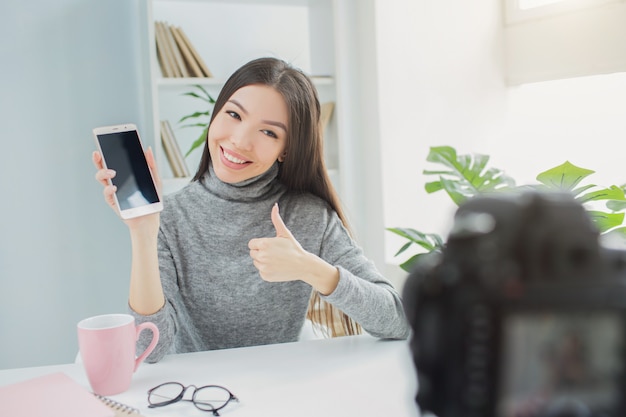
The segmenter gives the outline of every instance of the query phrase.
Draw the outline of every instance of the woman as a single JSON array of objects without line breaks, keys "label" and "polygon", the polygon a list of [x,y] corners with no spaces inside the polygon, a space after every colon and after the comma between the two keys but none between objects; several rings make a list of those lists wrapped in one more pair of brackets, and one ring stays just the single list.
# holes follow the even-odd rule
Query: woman
[{"label": "woman", "polygon": [[[323,158],[319,103],[314,86],[306,75],[279,59],[261,58],[245,64],[228,79],[215,104],[200,165],[191,183],[181,190],[164,198],[164,209],[161,213],[126,220],[131,235],[132,257],[129,306],[138,321],[152,321],[160,328],[160,341],[147,361],[156,362],[166,354],[296,341],[307,316],[328,328],[331,334],[360,332],[360,325],[372,335],[384,338],[407,338],[409,329],[398,294],[351,238],[337,197],[326,172]],[[107,183],[116,173],[104,169],[98,152],[92,157],[98,170],[96,177],[103,185],[106,201],[115,211],[114,188]],[[152,151],[146,152],[152,172],[158,178]]]}]

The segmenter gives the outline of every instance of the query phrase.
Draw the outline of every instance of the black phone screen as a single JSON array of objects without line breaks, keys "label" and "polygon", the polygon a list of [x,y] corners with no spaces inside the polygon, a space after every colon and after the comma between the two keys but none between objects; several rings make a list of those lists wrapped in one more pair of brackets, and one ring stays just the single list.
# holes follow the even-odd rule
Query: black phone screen
[{"label": "black phone screen", "polygon": [[116,194],[121,211],[159,202],[159,197],[152,178],[138,135],[136,131],[124,131],[115,133],[101,134],[97,135],[100,146],[107,168],[115,170],[117,175],[111,181],[117,188]]}]

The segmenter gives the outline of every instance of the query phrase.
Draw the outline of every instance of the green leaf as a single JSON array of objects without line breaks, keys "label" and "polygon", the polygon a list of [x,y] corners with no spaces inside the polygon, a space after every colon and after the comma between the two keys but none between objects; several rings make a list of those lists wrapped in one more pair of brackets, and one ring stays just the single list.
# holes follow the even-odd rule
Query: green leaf
[{"label": "green leaf", "polygon": [[411,272],[413,268],[413,267],[418,260],[420,255],[423,255],[421,254],[416,254],[411,257],[407,260],[399,265],[403,270],[407,272]]},{"label": "green leaf", "polygon": [[626,209],[626,201],[619,201],[611,200],[606,203],[607,208],[615,212],[620,211]]},{"label": "green leaf", "polygon": [[412,243],[414,242],[410,241],[405,244],[398,250],[394,256],[394,257],[399,255],[403,253],[405,251],[411,246],[414,244]]},{"label": "green leaf", "polygon": [[592,201],[608,200],[623,201],[625,200],[624,191],[620,188],[616,186],[610,186],[612,187],[600,189],[583,195],[577,198],[577,201],[584,203]]},{"label": "green leaf", "polygon": [[208,127],[208,123],[194,123],[192,124],[187,124],[180,126],[181,128],[192,127],[200,127],[204,128]]},{"label": "green leaf", "polygon": [[185,158],[189,156],[195,149],[203,145],[206,140],[206,138],[208,130],[208,126],[207,126],[200,135],[192,144],[189,150],[185,153]]},{"label": "green leaf", "polygon": [[433,182],[429,182],[425,184],[425,189],[428,194],[433,193],[442,190],[443,188],[441,181],[435,181]]},{"label": "green leaf", "polygon": [[490,168],[474,180],[474,184],[481,193],[495,191],[500,191],[515,188],[516,184],[512,178],[504,174],[504,172],[495,168]]},{"label": "green leaf", "polygon": [[396,256],[408,249],[412,244],[416,244],[429,252],[443,246],[443,240],[440,235],[423,233],[411,228],[387,228],[387,230],[409,240],[408,244],[406,244],[394,255]]},{"label": "green leaf", "polygon": [[457,154],[455,149],[449,146],[442,146],[440,147],[431,147],[428,155],[427,156],[427,161],[435,163],[441,163],[445,165],[449,165],[457,160]]},{"label": "green leaf", "polygon": [[450,170],[423,170],[424,175],[438,175],[440,180],[429,182],[425,185],[425,189],[429,193],[445,190],[456,205],[460,205],[468,199],[481,193],[498,191],[515,187],[515,182],[502,171],[495,168],[487,168],[489,156],[480,154],[468,155],[458,155],[454,148],[447,146],[431,147],[426,161],[443,165]]},{"label": "green leaf", "polygon": [[462,183],[458,181],[450,180],[444,179],[446,178],[441,178],[441,183],[443,187],[452,200],[458,206],[465,202],[469,198],[476,194],[473,189],[470,189],[467,185]]},{"label": "green leaf", "polygon": [[424,234],[415,230],[411,228],[387,228],[387,230],[400,236],[408,239],[413,242],[421,240],[425,238]]},{"label": "green leaf", "polygon": [[195,98],[196,98],[207,101],[206,100],[206,98],[194,92],[188,92],[181,94],[184,96],[189,96]]},{"label": "green leaf", "polygon": [[189,96],[195,98],[197,98],[206,102],[209,104],[213,104],[216,102],[215,101],[208,91],[201,85],[197,85],[192,86],[200,90],[202,94],[197,93],[192,91],[191,92],[187,92],[182,94],[184,96]]},{"label": "green leaf", "polygon": [[201,117],[210,116],[210,112],[209,111],[206,111],[202,112],[195,112],[191,114],[184,116],[177,122],[180,123],[181,123],[186,120],[193,118],[197,118]]},{"label": "green leaf", "polygon": [[202,85],[197,84],[194,86],[201,90],[206,98],[206,99],[210,104],[214,104],[215,102],[215,101],[211,95]]},{"label": "green leaf", "polygon": [[597,186],[594,184],[589,184],[575,189],[570,192],[575,196],[578,196],[587,190],[593,188]]},{"label": "green leaf", "polygon": [[602,233],[621,225],[624,220],[624,213],[610,213],[599,211],[591,210],[587,210],[587,212],[598,229]]},{"label": "green leaf", "polygon": [[454,172],[449,170],[443,171],[437,171],[427,170],[423,170],[423,174],[428,175],[454,175]]},{"label": "green leaf", "polygon": [[415,264],[419,261],[421,257],[422,257],[429,254],[426,253],[420,253],[414,255],[404,262],[399,265],[403,270],[407,272],[411,272],[413,269]]},{"label": "green leaf", "polygon": [[536,178],[539,182],[545,185],[552,190],[563,190],[572,191],[576,185],[585,178],[595,172],[594,171],[578,167],[567,161],[566,162],[558,166],[543,172],[539,174]]}]

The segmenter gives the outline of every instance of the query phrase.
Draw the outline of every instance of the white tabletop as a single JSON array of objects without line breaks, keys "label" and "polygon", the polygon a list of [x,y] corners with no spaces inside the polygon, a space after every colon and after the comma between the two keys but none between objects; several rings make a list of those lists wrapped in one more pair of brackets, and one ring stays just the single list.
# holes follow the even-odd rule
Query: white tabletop
[{"label": "white tabletop", "polygon": [[[239,403],[230,404],[219,413],[224,417],[265,416],[315,417],[342,416],[366,417],[371,416],[417,417],[419,413],[414,401],[417,386],[414,368],[407,341],[386,341],[364,335],[301,342],[173,355],[169,355],[156,364],[142,364],[136,372],[129,390],[111,398],[139,409],[144,416],[208,416],[212,414],[196,409],[190,402],[183,402],[156,409],[147,408],[147,390],[163,382],[176,381],[186,385],[199,386],[213,384],[225,386],[240,399]],[[4,370],[0,371],[0,386],[61,370],[87,388],[88,382],[81,364],[64,365]]]}]

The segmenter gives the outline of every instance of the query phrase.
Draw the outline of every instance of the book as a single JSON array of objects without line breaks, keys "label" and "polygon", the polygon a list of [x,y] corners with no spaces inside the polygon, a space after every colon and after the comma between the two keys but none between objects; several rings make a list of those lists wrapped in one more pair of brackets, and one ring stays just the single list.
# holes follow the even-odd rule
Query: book
[{"label": "book", "polygon": [[163,25],[167,40],[169,44],[169,47],[172,52],[176,66],[178,69],[177,73],[179,73],[181,77],[190,77],[189,73],[187,69],[187,65],[183,57],[180,49],[177,43],[173,34],[172,26],[165,23]]},{"label": "book", "polygon": [[175,57],[175,47],[172,43],[169,36],[168,24],[165,22],[159,22],[160,27],[165,46],[166,51],[168,55],[169,64],[172,70],[172,77],[183,77],[179,67]]},{"label": "book", "polygon": [[115,411],[99,400],[87,389],[62,372],[58,372],[0,387],[0,416],[21,417],[37,417],[41,416],[50,417],[116,417]]},{"label": "book", "polygon": [[162,21],[155,21],[155,34],[157,50],[157,57],[164,77],[212,77],[212,74],[201,57],[184,32],[181,27],[174,26]]},{"label": "book", "polygon": [[176,75],[175,71],[173,67],[173,61],[168,48],[168,43],[164,35],[163,27],[162,23],[157,21],[155,24],[155,32],[157,51],[157,55],[161,69],[163,77],[175,77]]},{"label": "book", "polygon": [[182,171],[180,166],[176,158],[173,148],[172,140],[169,136],[169,134],[165,126],[165,122],[161,121],[160,133],[161,141],[166,158],[169,164],[171,170],[174,177],[182,177]]},{"label": "book", "polygon": [[169,122],[166,119],[165,123],[165,127],[168,133],[168,136],[172,139],[174,154],[181,168],[181,177],[187,177],[191,175],[185,161],[185,159],[180,149],[178,142]]},{"label": "book", "polygon": [[195,60],[201,69],[204,77],[212,77],[213,75],[204,62],[202,58],[198,53],[191,43],[189,39],[184,32],[182,28],[178,27],[178,31],[187,47],[190,51]]},{"label": "book", "polygon": [[162,124],[161,123],[160,132],[160,136],[162,147],[170,168],[174,177],[177,177],[179,173],[178,168],[173,158],[173,154],[169,146],[169,142],[166,136],[166,133]]},{"label": "book", "polygon": [[161,139],[166,156],[173,173],[175,177],[188,177],[190,174],[187,166],[171,126],[167,120],[161,120]]},{"label": "book", "polygon": [[191,51],[188,47],[182,36],[180,28],[171,26],[171,28],[173,35],[180,50],[187,66],[188,72],[190,77],[204,77],[202,70],[195,59]]},{"label": "book", "polygon": [[169,68],[167,67],[167,63],[164,49],[161,38],[160,33],[155,22],[155,38],[156,48],[157,60],[163,77],[169,77],[170,75]]}]

